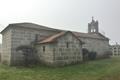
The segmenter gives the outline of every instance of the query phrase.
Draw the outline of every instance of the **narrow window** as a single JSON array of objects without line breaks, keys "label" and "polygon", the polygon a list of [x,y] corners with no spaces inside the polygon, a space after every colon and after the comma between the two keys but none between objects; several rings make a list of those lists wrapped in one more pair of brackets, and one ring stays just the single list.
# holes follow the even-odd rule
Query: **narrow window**
[{"label": "narrow window", "polygon": [[68,49],[69,47],[69,43],[67,41],[66,46]]},{"label": "narrow window", "polygon": [[45,52],[45,46],[43,46],[43,52]]}]

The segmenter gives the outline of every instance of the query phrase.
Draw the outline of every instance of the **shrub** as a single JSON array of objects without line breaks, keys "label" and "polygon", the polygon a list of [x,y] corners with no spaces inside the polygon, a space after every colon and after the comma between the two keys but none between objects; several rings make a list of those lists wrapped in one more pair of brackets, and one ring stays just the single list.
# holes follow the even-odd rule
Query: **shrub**
[{"label": "shrub", "polygon": [[89,58],[88,57],[89,53],[88,49],[84,48],[82,50],[83,57],[83,61],[87,61]]},{"label": "shrub", "polygon": [[105,57],[103,58],[110,58],[108,57],[112,56],[112,51],[106,51],[103,56]]},{"label": "shrub", "polygon": [[93,51],[91,53],[90,51],[88,56],[89,60],[95,60],[96,58],[97,53]]}]

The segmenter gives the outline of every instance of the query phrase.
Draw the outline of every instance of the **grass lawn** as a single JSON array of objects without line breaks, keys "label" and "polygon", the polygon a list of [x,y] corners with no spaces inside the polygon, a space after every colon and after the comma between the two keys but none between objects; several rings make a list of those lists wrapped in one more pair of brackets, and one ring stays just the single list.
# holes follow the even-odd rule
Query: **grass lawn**
[{"label": "grass lawn", "polygon": [[4,65],[0,65],[0,80],[120,80],[120,57],[112,57],[114,58],[101,60],[92,61],[82,64],[75,65],[63,67],[61,68],[52,68],[41,66],[34,66],[33,68],[29,68],[19,67],[20,68],[6,66]]}]

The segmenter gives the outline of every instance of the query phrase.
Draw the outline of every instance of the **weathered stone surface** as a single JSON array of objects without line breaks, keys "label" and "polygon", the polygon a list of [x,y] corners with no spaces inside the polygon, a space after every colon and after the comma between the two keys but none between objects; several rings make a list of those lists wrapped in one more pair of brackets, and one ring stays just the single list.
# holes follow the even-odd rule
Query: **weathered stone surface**
[{"label": "weathered stone surface", "polygon": [[32,29],[28,28],[18,27],[13,27],[15,28],[11,28],[6,31],[2,34],[3,38],[2,43],[3,43],[2,45],[2,49],[3,53],[1,54],[2,62],[9,65],[9,64],[13,65],[11,64],[15,65],[13,64],[19,64],[20,61],[20,64],[22,60],[21,59],[22,54],[18,54],[16,51],[16,48],[22,45],[29,45],[33,42],[35,41],[36,35],[40,35],[39,37],[41,38],[40,36],[49,36],[54,34],[58,32],[57,31],[41,30]]},{"label": "weathered stone surface", "polygon": [[[29,28],[28,24],[24,26],[24,24],[21,25],[23,26],[16,24],[18,25],[11,25],[6,28],[2,31],[2,48],[1,59],[2,63],[4,63],[10,65],[17,65],[22,64],[23,58],[22,60],[23,54],[20,53],[16,51],[16,48],[22,45],[30,45],[37,41],[40,41],[48,37],[56,34],[62,31],[63,30],[58,30],[44,27],[43,25],[42,28],[38,25],[37,26],[33,24]],[[68,34],[68,35],[65,36],[58,39],[58,43],[44,44],[44,45],[42,44],[38,46],[39,45],[34,46],[37,48],[38,52],[39,53],[36,53],[39,57],[40,62],[42,62],[46,63],[50,65],[54,64],[59,65],[57,64],[62,64],[62,65],[74,63],[78,62],[82,60],[81,49],[82,46],[78,44],[80,43],[72,36]],[[104,56],[106,51],[109,51],[109,39],[101,35],[100,35],[99,31],[98,26],[97,24],[97,28],[93,27],[98,30],[95,31],[97,32],[85,33],[86,34],[80,33],[77,35],[75,36],[77,37],[85,43],[83,46],[83,48],[87,48],[89,51],[93,51],[97,52],[97,57],[101,57]],[[43,46],[46,46],[46,52],[43,53],[42,50],[43,50]],[[66,48],[67,43],[65,42],[69,42],[69,48]]]},{"label": "weathered stone surface", "polygon": [[11,37],[12,33],[11,29],[6,32],[2,34],[2,49],[1,58],[1,62],[5,64],[10,64],[11,58]]},{"label": "weathered stone surface", "polygon": [[[82,62],[83,58],[82,60],[82,44],[77,38],[76,40],[76,36],[75,38],[71,33],[67,33],[67,34],[57,39],[57,42],[52,43],[40,44],[36,46],[40,60],[41,61],[45,64],[47,65],[51,65],[52,64],[54,66],[62,66],[75,63],[80,62]],[[42,49],[45,48],[45,51]]]},{"label": "weathered stone surface", "polygon": [[97,52],[97,57],[104,57],[104,54],[107,54],[104,52],[110,51],[109,46],[109,41],[107,40],[94,39],[88,38],[80,38],[81,40],[85,42],[85,45],[84,43],[83,48],[85,48],[89,50],[89,51],[93,51]]}]

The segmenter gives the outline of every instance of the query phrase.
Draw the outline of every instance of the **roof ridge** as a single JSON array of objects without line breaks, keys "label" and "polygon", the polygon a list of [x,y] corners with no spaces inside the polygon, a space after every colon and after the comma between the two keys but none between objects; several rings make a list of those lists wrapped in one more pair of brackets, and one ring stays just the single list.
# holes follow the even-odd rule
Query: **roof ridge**
[{"label": "roof ridge", "polygon": [[24,22],[20,23],[13,23],[8,25],[18,26],[30,28],[35,28],[39,29],[52,30],[60,31],[60,29],[57,29],[46,26],[41,25],[34,23],[27,22]]},{"label": "roof ridge", "polygon": [[65,34],[66,32],[67,31],[62,31],[58,33],[48,37],[37,43],[42,43],[51,42],[57,38]]},{"label": "roof ridge", "polygon": [[78,39],[82,42],[72,31],[62,31],[58,33],[46,38],[39,42],[37,43],[48,43],[53,42],[58,38],[68,33],[69,32]]}]

